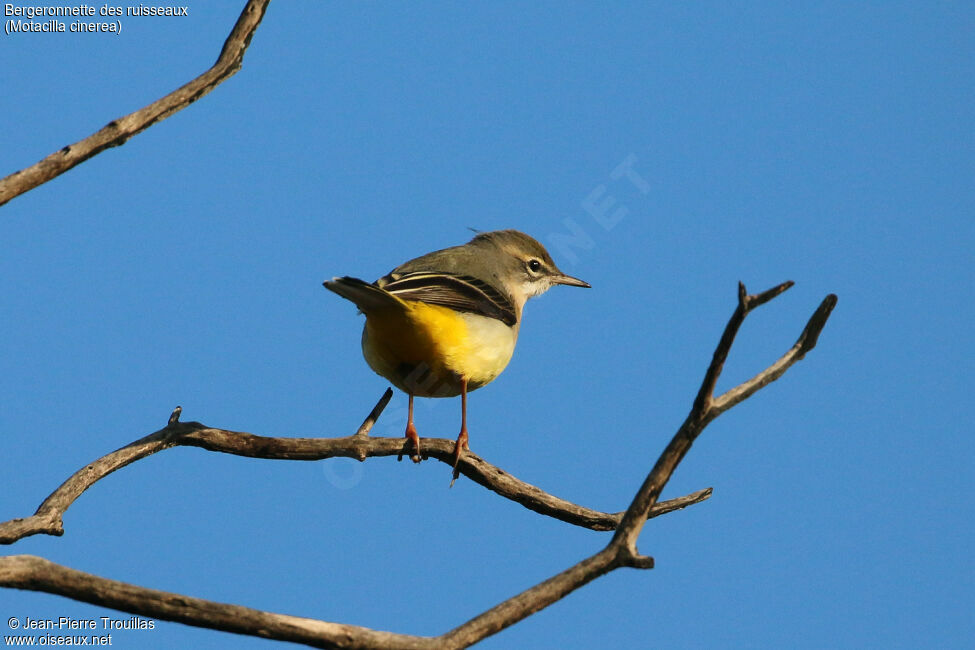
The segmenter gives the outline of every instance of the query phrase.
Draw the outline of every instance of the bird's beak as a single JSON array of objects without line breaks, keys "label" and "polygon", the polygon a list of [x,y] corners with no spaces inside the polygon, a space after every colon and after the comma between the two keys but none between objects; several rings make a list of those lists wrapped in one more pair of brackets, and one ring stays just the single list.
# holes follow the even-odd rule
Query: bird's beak
[{"label": "bird's beak", "polygon": [[557,284],[587,288],[591,288],[590,284],[580,279],[560,273],[549,277],[554,284]]}]

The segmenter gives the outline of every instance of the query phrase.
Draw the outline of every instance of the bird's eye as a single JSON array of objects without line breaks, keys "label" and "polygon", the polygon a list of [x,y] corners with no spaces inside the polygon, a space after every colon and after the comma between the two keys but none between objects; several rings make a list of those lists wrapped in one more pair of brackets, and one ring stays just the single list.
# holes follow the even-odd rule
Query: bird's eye
[{"label": "bird's eye", "polygon": [[542,265],[539,260],[535,259],[531,259],[526,263],[528,268],[531,272],[536,273],[540,271]]}]

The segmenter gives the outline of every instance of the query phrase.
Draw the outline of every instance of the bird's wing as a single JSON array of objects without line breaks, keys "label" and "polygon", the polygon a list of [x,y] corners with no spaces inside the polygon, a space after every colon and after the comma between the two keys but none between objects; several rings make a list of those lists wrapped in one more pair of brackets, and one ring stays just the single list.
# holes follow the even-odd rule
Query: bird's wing
[{"label": "bird's wing", "polygon": [[500,320],[511,327],[517,322],[516,309],[509,299],[489,284],[481,280],[465,275],[418,271],[404,274],[394,273],[377,281],[377,285],[397,298],[404,300],[413,300],[435,305],[440,305],[460,311],[473,313]]}]

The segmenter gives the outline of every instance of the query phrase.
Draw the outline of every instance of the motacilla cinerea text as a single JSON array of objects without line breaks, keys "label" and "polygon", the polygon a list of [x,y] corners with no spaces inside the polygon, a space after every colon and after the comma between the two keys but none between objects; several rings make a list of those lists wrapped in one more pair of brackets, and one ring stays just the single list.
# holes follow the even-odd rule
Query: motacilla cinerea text
[{"label": "motacilla cinerea text", "polygon": [[353,277],[337,277],[323,283],[326,288],[353,302],[366,317],[361,343],[363,354],[370,367],[409,396],[408,420],[405,434],[414,447],[413,461],[420,462],[420,441],[413,423],[413,397],[448,397],[462,395],[462,425],[455,447],[454,475],[463,449],[469,448],[466,415],[467,392],[488,384],[504,370],[515,349],[523,307],[527,299],[541,294],[556,284],[590,288],[590,284],[561,272],[540,243],[516,229],[479,233],[467,244],[432,252],[407,262],[371,284]]}]

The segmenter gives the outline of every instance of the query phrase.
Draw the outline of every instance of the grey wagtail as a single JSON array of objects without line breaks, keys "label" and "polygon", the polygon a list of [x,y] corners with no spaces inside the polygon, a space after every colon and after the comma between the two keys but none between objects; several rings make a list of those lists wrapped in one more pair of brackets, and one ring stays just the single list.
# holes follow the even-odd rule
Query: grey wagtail
[{"label": "grey wagtail", "polygon": [[409,396],[408,419],[405,435],[414,448],[413,462],[421,461],[419,436],[413,423],[413,397],[462,397],[462,427],[455,444],[454,475],[463,450],[469,448],[466,419],[467,393],[490,383],[505,369],[515,349],[523,307],[527,299],[542,294],[556,284],[590,288],[588,283],[560,272],[543,245],[516,229],[479,233],[469,243],[429,253],[404,263],[371,284],[353,277],[337,277],[323,283],[326,288],[353,302],[366,317],[361,343],[364,357],[371,368]]}]

